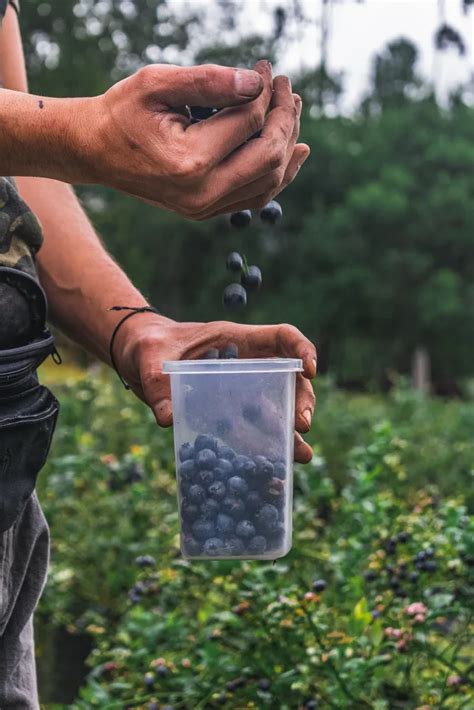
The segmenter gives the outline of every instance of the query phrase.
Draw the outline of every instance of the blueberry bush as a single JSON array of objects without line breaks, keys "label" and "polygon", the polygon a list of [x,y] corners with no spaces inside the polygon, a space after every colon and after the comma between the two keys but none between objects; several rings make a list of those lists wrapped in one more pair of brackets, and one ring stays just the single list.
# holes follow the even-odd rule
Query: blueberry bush
[{"label": "blueberry bush", "polygon": [[68,381],[56,388],[64,404],[51,460],[41,476],[40,496],[52,529],[53,544],[50,578],[36,619],[39,632],[63,628],[72,635],[86,634],[93,644],[88,660],[89,673],[70,708],[259,708],[366,708],[381,709],[473,708],[473,667],[474,521],[469,517],[474,451],[470,436],[474,414],[474,402],[445,402],[415,395],[401,384],[387,397],[343,394],[323,379],[318,384],[318,412],[313,432],[314,456],[311,465],[295,468],[294,549],[279,561],[186,561],[180,556],[172,432],[158,430],[151,414],[108,376],[97,375]]}]

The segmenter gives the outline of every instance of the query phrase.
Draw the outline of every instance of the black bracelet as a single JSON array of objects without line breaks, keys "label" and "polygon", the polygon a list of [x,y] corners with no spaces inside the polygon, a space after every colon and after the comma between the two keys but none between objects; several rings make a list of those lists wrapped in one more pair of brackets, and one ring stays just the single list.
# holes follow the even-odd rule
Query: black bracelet
[{"label": "black bracelet", "polygon": [[119,321],[115,327],[111,337],[109,348],[109,354],[111,363],[120,380],[126,389],[129,391],[130,387],[126,382],[121,375],[117,367],[113,352],[113,347],[116,336],[120,328],[124,322],[134,315],[138,313],[151,312],[159,315],[159,311],[152,306],[134,307],[114,306],[108,309],[110,311],[117,311],[126,310],[131,311]]}]

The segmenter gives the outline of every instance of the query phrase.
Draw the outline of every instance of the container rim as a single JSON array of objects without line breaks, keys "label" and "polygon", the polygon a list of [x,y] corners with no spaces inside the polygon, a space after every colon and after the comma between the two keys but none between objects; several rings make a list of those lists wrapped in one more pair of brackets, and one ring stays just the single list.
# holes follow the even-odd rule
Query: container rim
[{"label": "container rim", "polygon": [[236,359],[217,359],[195,360],[165,361],[163,364],[163,372],[166,374],[224,374],[257,373],[298,372],[303,370],[302,359],[284,358]]}]

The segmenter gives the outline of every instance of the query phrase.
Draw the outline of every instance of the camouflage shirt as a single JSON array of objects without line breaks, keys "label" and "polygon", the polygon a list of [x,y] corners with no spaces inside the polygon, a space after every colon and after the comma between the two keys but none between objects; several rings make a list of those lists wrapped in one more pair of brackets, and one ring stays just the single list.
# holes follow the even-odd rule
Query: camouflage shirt
[{"label": "camouflage shirt", "polygon": [[[18,194],[14,179],[6,177],[0,177],[0,266],[6,266],[22,270],[33,276],[36,276],[35,255],[42,243],[42,234],[39,222],[26,204]],[[9,3],[18,11],[18,0],[0,0],[0,22],[6,10]]]}]

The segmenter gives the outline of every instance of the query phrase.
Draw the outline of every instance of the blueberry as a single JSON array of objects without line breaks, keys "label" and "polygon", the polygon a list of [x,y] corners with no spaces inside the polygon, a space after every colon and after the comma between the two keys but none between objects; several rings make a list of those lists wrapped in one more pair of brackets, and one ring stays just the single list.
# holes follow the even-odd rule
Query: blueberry
[{"label": "blueberry", "polygon": [[191,535],[186,535],[183,540],[183,546],[185,553],[191,556],[197,556],[201,554],[202,547],[200,543]]},{"label": "blueberry", "polygon": [[264,222],[269,224],[274,225],[279,222],[282,217],[282,209],[279,203],[274,200],[272,200],[260,210],[260,219]]},{"label": "blueberry", "polygon": [[240,273],[243,267],[243,260],[240,254],[236,252],[231,252],[228,256],[226,262],[227,269],[232,272],[236,273]]},{"label": "blueberry", "polygon": [[128,592],[128,596],[132,604],[136,604],[140,602],[141,600],[141,595],[132,589]]},{"label": "blueberry", "polygon": [[184,499],[181,504],[181,508],[180,510],[182,519],[186,522],[192,522],[199,517],[199,510],[198,506],[192,503],[188,500]]},{"label": "blueberry", "polygon": [[191,106],[190,111],[192,118],[200,120],[204,120],[209,118],[216,113],[216,109],[211,107]]},{"label": "blueberry", "polygon": [[408,532],[404,531],[401,531],[396,537],[397,542],[402,543],[402,544],[407,542],[410,538],[410,534]]},{"label": "blueberry", "polygon": [[271,684],[270,680],[266,679],[261,679],[258,683],[258,688],[263,691],[267,691],[271,688]]},{"label": "blueberry", "polygon": [[219,510],[219,504],[215,499],[209,498],[201,505],[200,509],[201,517],[206,520],[215,520],[218,514]]},{"label": "blueberry", "polygon": [[261,270],[256,266],[249,266],[247,271],[243,272],[241,278],[241,284],[249,291],[257,291],[261,287],[262,281],[262,277]]},{"label": "blueberry", "polygon": [[434,557],[435,553],[435,552],[434,548],[430,547],[431,548],[426,549],[425,552],[427,558],[431,558]]},{"label": "blueberry", "polygon": [[216,452],[217,448],[217,441],[212,436],[204,435],[197,435],[194,445],[195,452],[196,454],[202,450],[209,449]]},{"label": "blueberry", "polygon": [[385,543],[384,545],[385,551],[387,555],[391,555],[395,554],[396,550],[397,541],[393,538],[389,538]]},{"label": "blueberry", "polygon": [[230,536],[232,537],[227,538],[224,544],[224,554],[231,556],[238,556],[243,555],[245,550],[243,541],[239,538],[235,536]]},{"label": "blueberry", "polygon": [[219,513],[217,517],[216,526],[217,531],[224,536],[228,536],[233,534],[235,530],[235,522],[233,518],[229,515],[223,513]]},{"label": "blueberry", "polygon": [[236,535],[241,538],[248,540],[255,536],[256,531],[254,526],[251,521],[247,520],[241,520],[236,527]]},{"label": "blueberry", "polygon": [[207,360],[210,359],[219,359],[219,350],[216,348],[211,348],[208,350],[203,354],[201,359]]},{"label": "blueberry", "polygon": [[207,539],[203,547],[203,554],[209,556],[213,557],[218,556],[224,554],[224,541],[216,537],[212,537]]},{"label": "blueberry", "polygon": [[326,588],[327,586],[327,582],[323,579],[318,579],[313,582],[312,587],[313,591],[317,593],[323,592]]},{"label": "blueberry", "polygon": [[415,563],[423,562],[426,558],[426,552],[422,550],[417,553],[414,559]]},{"label": "blueberry", "polygon": [[306,701],[304,705],[304,710],[317,710],[318,706],[318,702],[316,699],[312,698]]},{"label": "blueberry", "polygon": [[239,353],[238,346],[234,343],[228,343],[225,347],[221,349],[220,354],[220,359],[236,359],[239,357]]},{"label": "blueberry", "polygon": [[194,537],[198,540],[203,541],[209,538],[212,538],[215,534],[215,524],[211,521],[200,518],[194,522],[192,526],[192,530]]},{"label": "blueberry", "polygon": [[285,480],[287,474],[286,467],[285,463],[280,461],[281,462],[275,462],[274,465],[274,476],[275,476],[282,480]]},{"label": "blueberry", "polygon": [[225,445],[221,445],[223,446],[218,446],[217,450],[217,454],[219,459],[225,459],[230,461],[234,459],[236,455],[232,448],[229,447]]},{"label": "blueberry", "polygon": [[432,560],[426,560],[423,564],[422,570],[426,572],[431,573],[435,572],[437,569],[437,565],[436,561]]},{"label": "blueberry", "polygon": [[245,502],[247,510],[252,513],[256,512],[263,505],[263,501],[260,495],[257,491],[250,491],[246,497]]},{"label": "blueberry", "polygon": [[178,457],[181,462],[187,461],[188,460],[192,460],[194,457],[194,448],[192,444],[188,443],[183,443],[180,448],[178,453]]},{"label": "blueberry", "polygon": [[192,483],[195,470],[194,462],[191,460],[185,460],[179,467],[178,472],[178,476],[181,481],[188,483]]},{"label": "blueberry", "polygon": [[214,479],[214,471],[205,469],[198,471],[195,475],[195,482],[202,486],[206,489],[213,483]]},{"label": "blueberry", "polygon": [[255,460],[257,479],[260,482],[268,482],[272,479],[274,471],[274,467],[272,463],[266,457],[262,456],[256,456]]},{"label": "blueberry", "polygon": [[256,470],[256,465],[251,459],[246,456],[238,455],[233,461],[233,465],[235,473],[240,477],[244,477],[249,480],[253,477]]},{"label": "blueberry", "polygon": [[134,462],[129,468],[125,477],[125,482],[129,484],[135,483],[143,480],[144,473],[142,468],[140,464]]},{"label": "blueberry", "polygon": [[377,578],[377,573],[373,570],[369,570],[364,573],[364,577],[366,581],[371,582],[376,580]]},{"label": "blueberry", "polygon": [[275,522],[277,523],[270,524],[267,530],[267,541],[270,548],[278,547],[282,544],[285,534],[285,528],[282,522]]},{"label": "blueberry", "polygon": [[230,310],[238,310],[244,308],[247,302],[247,294],[244,288],[239,284],[233,283],[225,287],[222,298],[224,307]]},{"label": "blueberry", "polygon": [[226,496],[222,502],[222,508],[225,513],[227,513],[237,520],[242,518],[246,512],[244,503],[241,499],[234,496]]},{"label": "blueberry", "polygon": [[155,682],[155,674],[151,672],[148,672],[144,674],[143,680],[144,684],[149,687],[153,686]]},{"label": "blueberry", "polygon": [[250,223],[252,218],[252,214],[250,210],[245,210],[239,211],[231,214],[229,219],[232,226],[239,228],[247,227]]},{"label": "blueberry", "polygon": [[198,469],[204,469],[213,470],[214,466],[217,459],[216,453],[210,449],[201,449],[197,454],[195,460],[196,465]]},{"label": "blueberry", "polygon": [[248,491],[248,485],[246,481],[242,477],[238,476],[232,476],[228,481],[228,488],[229,492],[235,495],[242,496],[246,495]]},{"label": "blueberry", "polygon": [[142,556],[138,556],[135,560],[135,564],[136,564],[140,567],[146,567],[155,566],[156,562],[155,558],[149,555],[140,555]]},{"label": "blueberry", "polygon": [[189,488],[188,495],[189,501],[196,504],[203,502],[206,496],[204,488],[198,484],[194,484]]},{"label": "blueberry", "polygon": [[247,549],[250,554],[256,554],[254,555],[262,554],[265,552],[267,545],[265,537],[260,535],[256,535],[248,541]]},{"label": "blueberry", "polygon": [[224,499],[226,495],[227,490],[225,484],[220,481],[216,481],[210,485],[208,490],[209,496],[219,501]]},{"label": "blueberry", "polygon": [[230,419],[226,418],[220,418],[216,423],[216,432],[218,436],[222,438],[229,434],[232,429],[232,423]]},{"label": "blueberry", "polygon": [[216,463],[214,470],[215,481],[220,481],[226,483],[228,479],[233,473],[233,467],[232,463],[228,460],[224,458],[219,458]]},{"label": "blueberry", "polygon": [[258,512],[256,516],[257,526],[258,524],[259,529],[265,530],[270,532],[278,522],[279,516],[277,508],[271,504],[265,504]]},{"label": "blueberry", "polygon": [[169,670],[166,666],[162,665],[158,665],[155,671],[157,675],[161,677],[165,677],[169,674]]},{"label": "blueberry", "polygon": [[261,417],[261,410],[260,406],[251,403],[243,404],[242,411],[242,417],[247,421],[251,423],[257,422]]}]

